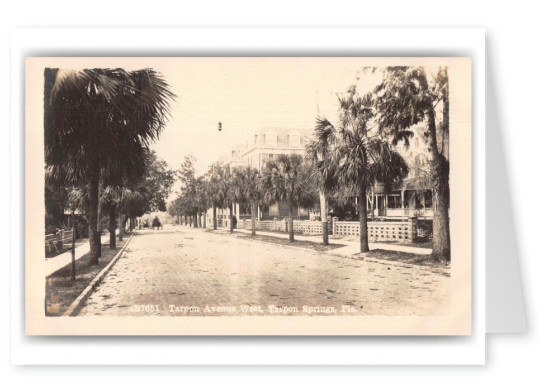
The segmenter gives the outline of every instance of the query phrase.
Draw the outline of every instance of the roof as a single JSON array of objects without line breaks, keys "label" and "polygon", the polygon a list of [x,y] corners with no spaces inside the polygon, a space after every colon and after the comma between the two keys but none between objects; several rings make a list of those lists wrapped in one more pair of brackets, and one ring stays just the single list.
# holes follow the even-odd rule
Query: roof
[{"label": "roof", "polygon": [[[404,190],[419,190],[432,189],[432,184],[428,175],[423,175],[415,177],[403,179],[401,186],[395,189],[395,191]],[[374,187],[374,193],[384,193],[383,186],[378,183]]]},{"label": "roof", "polygon": [[[265,127],[267,128],[262,128],[253,133],[249,140],[246,144],[242,144],[234,148],[234,151],[239,150],[243,154],[255,148],[283,148],[304,149],[308,139],[313,133],[313,129],[289,128],[283,128]],[[291,146],[291,135],[296,135],[300,136],[300,146]],[[276,144],[268,144],[267,136],[276,134]]]}]

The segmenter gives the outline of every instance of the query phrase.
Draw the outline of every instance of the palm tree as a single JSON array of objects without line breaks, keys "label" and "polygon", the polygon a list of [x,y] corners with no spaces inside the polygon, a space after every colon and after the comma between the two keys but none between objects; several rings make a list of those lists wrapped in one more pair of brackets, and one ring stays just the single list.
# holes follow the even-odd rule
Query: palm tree
[{"label": "palm tree", "polygon": [[261,181],[267,196],[277,202],[284,201],[288,202],[289,212],[289,239],[291,243],[294,242],[294,229],[293,212],[295,207],[302,206],[313,206],[315,198],[312,183],[311,174],[303,163],[303,159],[301,155],[295,154],[289,155],[279,155],[277,159],[267,162],[261,173]]},{"label": "palm tree", "polygon": [[[325,158],[318,161],[319,172],[333,175],[343,187],[350,187],[356,190],[359,200],[360,238],[360,252],[369,252],[367,221],[367,190],[377,182],[381,183],[387,192],[397,185],[407,174],[408,168],[403,158],[392,147],[381,134],[374,130],[375,126],[370,126],[374,116],[374,104],[371,94],[359,97],[353,86],[345,96],[339,97],[339,119],[336,127],[330,121],[324,118],[318,118],[316,124],[316,133],[320,147],[317,151],[323,151]],[[323,148],[332,145],[329,150]]]},{"label": "palm tree", "polygon": [[212,208],[213,212],[213,229],[217,231],[217,208],[222,208],[224,205],[224,198],[223,200],[224,193],[221,188],[219,181],[219,178],[221,169],[220,164],[217,163],[210,166],[208,171],[206,175],[207,184],[206,184],[209,194],[210,207]]},{"label": "palm tree", "polygon": [[119,241],[123,240],[126,219],[142,215],[146,211],[150,195],[149,189],[142,183],[134,186],[107,186],[104,190],[102,196],[102,204],[105,205],[108,212],[109,218],[110,248],[115,250],[116,246],[116,232],[117,224],[119,227]]},{"label": "palm tree", "polygon": [[261,182],[260,173],[256,168],[247,167],[245,168],[238,168],[234,171],[236,195],[236,200],[241,204],[250,206],[251,212],[251,234],[256,236],[255,224],[257,207],[263,198],[264,193]]},{"label": "palm tree", "polygon": [[206,219],[207,211],[212,203],[211,199],[210,184],[207,176],[202,174],[197,180],[196,188],[197,196],[196,204],[200,215],[203,218],[202,227],[206,229]]},{"label": "palm tree", "polygon": [[174,98],[163,78],[151,69],[147,69],[129,72],[121,69],[88,69],[80,71],[70,71],[46,68],[45,73],[45,148],[46,164],[52,166],[66,166],[69,174],[68,178],[71,183],[86,186],[89,201],[88,216],[90,243],[90,264],[98,264],[100,238],[97,231],[100,179],[108,176],[108,167],[116,166],[121,170],[133,170],[135,165],[141,164],[145,158],[145,151],[149,142],[157,138],[164,127],[169,108],[169,101]]},{"label": "palm tree", "polygon": [[336,144],[336,135],[333,131],[331,126],[327,126],[321,119],[315,129],[314,137],[310,140],[306,146],[307,157],[314,167],[313,176],[319,188],[320,210],[322,224],[323,244],[329,245],[327,214],[327,192],[335,188],[337,184],[334,164],[326,164],[326,160],[330,158],[330,154],[331,148]]},{"label": "palm tree", "polygon": [[[212,165],[209,171],[209,176],[210,180],[213,204],[213,210],[215,211],[217,206],[225,208],[229,208],[230,214],[230,233],[233,233],[233,203],[236,198],[235,187],[232,173],[228,165],[222,165],[217,163],[217,164]],[[214,211],[214,217],[216,221],[216,215]]]}]

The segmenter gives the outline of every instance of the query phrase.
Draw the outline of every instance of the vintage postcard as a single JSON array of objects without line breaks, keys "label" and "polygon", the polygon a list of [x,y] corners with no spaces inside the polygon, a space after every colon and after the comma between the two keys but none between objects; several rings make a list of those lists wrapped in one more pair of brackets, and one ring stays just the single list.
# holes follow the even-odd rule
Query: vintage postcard
[{"label": "vintage postcard", "polygon": [[315,57],[35,58],[26,59],[26,206],[25,319],[27,335],[471,335],[472,318],[472,200],[471,183],[472,96],[471,59],[454,57],[425,58]]}]

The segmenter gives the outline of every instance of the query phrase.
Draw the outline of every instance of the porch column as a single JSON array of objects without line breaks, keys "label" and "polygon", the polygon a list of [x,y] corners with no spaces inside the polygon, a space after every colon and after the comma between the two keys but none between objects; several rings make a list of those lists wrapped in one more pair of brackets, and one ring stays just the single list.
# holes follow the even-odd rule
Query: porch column
[{"label": "porch column", "polygon": [[377,217],[379,214],[378,198],[379,198],[377,194],[374,194],[375,200],[375,209],[377,213]]},{"label": "porch column", "polygon": [[371,218],[372,220],[375,216],[375,193],[372,188],[371,191]]},{"label": "porch column", "polygon": [[405,215],[405,191],[403,188],[401,191],[402,210],[403,211],[402,215]]}]

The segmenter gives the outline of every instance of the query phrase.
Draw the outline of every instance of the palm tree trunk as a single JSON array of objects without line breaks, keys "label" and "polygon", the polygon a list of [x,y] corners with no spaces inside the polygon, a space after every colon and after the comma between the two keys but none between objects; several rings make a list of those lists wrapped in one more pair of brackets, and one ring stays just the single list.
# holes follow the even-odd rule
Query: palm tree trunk
[{"label": "palm tree trunk", "polygon": [[374,216],[375,206],[374,208],[375,202],[375,197],[373,189],[370,197],[371,209],[371,219],[373,222],[374,218]]},{"label": "palm tree trunk", "polygon": [[98,212],[98,208],[99,170],[95,170],[91,176],[90,185],[88,221],[89,231],[89,240],[90,250],[89,265],[98,265],[99,261],[98,247],[97,243],[98,239],[97,230]]},{"label": "palm tree trunk", "polygon": [[198,227],[201,228],[202,228],[202,212],[198,212]]},{"label": "palm tree trunk", "polygon": [[360,234],[360,252],[364,253],[369,251],[368,240],[367,214],[366,186],[362,184],[360,186],[359,206]]},{"label": "palm tree trunk", "polygon": [[230,213],[230,219],[229,217],[230,223],[230,233],[233,233],[233,206],[231,202],[230,203],[229,207]]},{"label": "palm tree trunk", "polygon": [[328,233],[327,212],[327,203],[326,199],[325,192],[322,188],[320,191],[320,209],[322,226],[323,244],[328,246],[329,242]]},{"label": "palm tree trunk", "polygon": [[216,207],[217,206],[213,205],[213,230],[217,230],[217,220],[216,211]]},{"label": "palm tree trunk", "polygon": [[290,243],[294,242],[294,234],[293,215],[293,203],[291,199],[288,201],[289,209],[289,239]]},{"label": "palm tree trunk", "polygon": [[98,252],[98,256],[101,257],[101,251],[102,245],[101,241],[102,229],[102,209],[101,200],[102,188],[101,179],[98,184],[98,213],[97,228],[98,242],[97,240]]},{"label": "palm tree trunk", "polygon": [[75,282],[76,278],[76,267],[75,248],[75,234],[76,236],[75,229],[75,209],[72,209],[72,237],[71,258],[71,281]]},{"label": "palm tree trunk", "polygon": [[116,207],[114,204],[109,206],[109,221],[110,243],[110,249],[116,249],[116,230],[117,224],[116,217]]},{"label": "palm tree trunk", "polygon": [[125,219],[123,214],[121,213],[123,212],[119,212],[119,241],[123,241],[125,228],[124,225],[124,223]]},{"label": "palm tree trunk", "polygon": [[203,228],[206,228],[207,226],[206,219],[207,211],[204,211],[203,214]]},{"label": "palm tree trunk", "polygon": [[193,215],[193,227],[196,228],[198,227],[197,220],[197,213]]},{"label": "palm tree trunk", "polygon": [[435,260],[446,263],[450,261],[451,253],[449,223],[449,163],[444,156],[438,153],[434,112],[430,111],[428,117],[430,137],[430,147],[432,156],[432,160],[430,166],[430,171],[433,188],[433,206],[434,210],[433,225],[433,250],[432,255]]},{"label": "palm tree trunk", "polygon": [[254,202],[252,203],[251,212],[251,230],[252,236],[256,235],[256,226],[255,222],[256,218],[256,209],[257,207],[256,202]]}]

